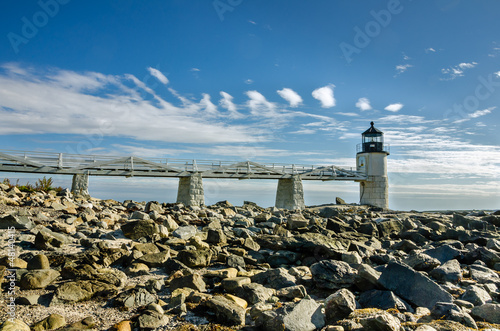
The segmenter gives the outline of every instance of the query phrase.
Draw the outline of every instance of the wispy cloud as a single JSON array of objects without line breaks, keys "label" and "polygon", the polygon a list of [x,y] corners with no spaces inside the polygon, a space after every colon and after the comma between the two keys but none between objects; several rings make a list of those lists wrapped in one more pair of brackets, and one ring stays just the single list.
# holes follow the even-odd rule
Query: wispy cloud
[{"label": "wispy cloud", "polygon": [[468,116],[454,121],[452,122],[455,124],[457,124],[466,122],[472,119],[481,117],[491,113],[496,107],[492,107],[482,110],[478,110],[474,112],[467,115]]},{"label": "wispy cloud", "polygon": [[200,105],[209,116],[215,116],[219,113],[218,112],[216,105],[211,102],[211,98],[209,94],[203,93],[202,95],[203,97],[201,101],[200,100]]},{"label": "wispy cloud", "polygon": [[194,67],[189,70],[192,72],[200,72],[200,70],[201,69],[197,68]]},{"label": "wispy cloud", "polygon": [[411,68],[412,67],[414,66],[410,64],[405,64],[403,65],[397,65],[396,68],[396,72],[397,70],[396,76],[397,76],[407,71],[407,69]]},{"label": "wispy cloud", "polygon": [[389,105],[384,108],[385,110],[393,112],[397,112],[402,109],[404,105],[401,103],[394,103]]},{"label": "wispy cloud", "polygon": [[250,110],[251,114],[255,116],[263,116],[265,117],[274,116],[277,108],[276,104],[270,102],[258,91],[253,90],[245,92],[249,99],[247,102],[247,105]]},{"label": "wispy cloud", "polygon": [[477,62],[473,62],[467,63],[468,62],[463,62],[455,66],[449,68],[445,68],[441,69],[441,72],[446,76],[445,78],[441,78],[441,80],[452,80],[458,77],[464,76],[464,71],[473,68],[479,64]]},{"label": "wispy cloud", "polygon": [[277,93],[290,104],[290,107],[298,107],[303,101],[300,95],[293,90],[289,88],[283,88],[282,90],[278,90]]},{"label": "wispy cloud", "polygon": [[172,89],[168,89],[174,97],[182,101],[182,106],[175,106],[158,95],[133,75],[116,76],[90,72],[80,73],[56,69],[52,69],[49,74],[40,70],[26,70],[25,75],[20,77],[19,73],[6,70],[0,77],[0,134],[43,134],[48,133],[89,135],[93,134],[120,137],[128,137],[139,140],[192,143],[243,142],[262,141],[257,136],[256,130],[250,124],[243,126],[220,120],[214,121],[206,116],[215,109],[208,102],[210,97],[204,96],[204,102],[199,103],[190,101]]},{"label": "wispy cloud", "polygon": [[237,111],[237,107],[233,101],[234,97],[227,93],[228,92],[221,91],[220,94],[222,97],[219,102],[219,105],[223,108],[228,110],[231,118],[242,118],[243,116],[242,114]]},{"label": "wispy cloud", "polygon": [[251,79],[246,79],[244,82],[249,85],[254,83],[255,82]]},{"label": "wispy cloud", "polygon": [[434,48],[430,47],[424,50],[426,51],[424,52],[429,53],[435,53],[436,51]]},{"label": "wispy cloud", "polygon": [[359,98],[356,104],[354,105],[362,111],[364,111],[371,110],[372,108],[371,103],[370,105],[370,100],[367,98],[361,97],[363,98]]},{"label": "wispy cloud", "polygon": [[322,108],[330,108],[335,106],[336,105],[336,101],[334,97],[334,89],[335,85],[331,84],[328,85],[317,89],[316,89],[312,92],[312,96],[316,99],[320,101]]},{"label": "wispy cloud", "polygon": [[160,71],[157,69],[150,67],[147,68],[147,69],[152,76],[156,78],[162,83],[165,85],[166,85],[170,82],[169,81],[165,75]]}]

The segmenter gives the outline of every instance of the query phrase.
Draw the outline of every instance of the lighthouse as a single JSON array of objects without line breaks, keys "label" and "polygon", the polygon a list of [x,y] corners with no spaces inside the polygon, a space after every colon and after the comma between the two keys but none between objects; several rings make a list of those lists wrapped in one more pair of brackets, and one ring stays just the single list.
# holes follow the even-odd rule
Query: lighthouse
[{"label": "lighthouse", "polygon": [[386,209],[388,208],[388,188],[387,165],[387,156],[389,155],[388,146],[384,145],[384,141],[383,132],[374,127],[374,122],[371,122],[370,128],[362,133],[362,143],[357,146],[357,170],[366,174],[368,179],[360,182],[360,204],[370,205]]}]

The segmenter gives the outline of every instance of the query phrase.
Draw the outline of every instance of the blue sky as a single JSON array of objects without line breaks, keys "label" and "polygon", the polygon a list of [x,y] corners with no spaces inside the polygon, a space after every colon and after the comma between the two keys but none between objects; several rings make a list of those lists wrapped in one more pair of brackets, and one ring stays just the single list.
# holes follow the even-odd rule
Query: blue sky
[{"label": "blue sky", "polygon": [[[373,119],[392,148],[388,161],[391,209],[441,209],[498,208],[499,197],[500,151],[498,133],[500,94],[500,4],[496,1],[311,1],[210,0],[202,1],[96,1],[42,0],[5,2],[0,17],[0,148],[72,153],[126,155],[184,159],[245,160],[305,164],[332,164],[354,168],[356,144]],[[90,192],[99,198],[175,201],[176,179],[158,180],[92,178]],[[250,199],[266,207],[274,203],[275,181],[234,182],[206,180],[207,204],[226,199],[238,204]],[[329,203],[338,195],[353,203],[359,200],[357,183],[306,182],[305,191],[306,204]],[[36,181],[28,175],[1,174],[5,177]],[[69,185],[68,177],[55,177],[61,185]]]}]

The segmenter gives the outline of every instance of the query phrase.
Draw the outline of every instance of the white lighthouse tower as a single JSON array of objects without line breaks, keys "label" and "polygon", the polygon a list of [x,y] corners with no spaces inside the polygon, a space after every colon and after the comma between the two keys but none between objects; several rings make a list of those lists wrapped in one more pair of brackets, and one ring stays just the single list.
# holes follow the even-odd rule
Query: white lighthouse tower
[{"label": "white lighthouse tower", "polygon": [[370,205],[386,209],[388,208],[388,188],[387,165],[388,148],[384,145],[383,132],[374,127],[374,122],[371,122],[371,127],[362,134],[362,143],[358,145],[357,162],[357,170],[366,173],[368,180],[360,182],[360,204]]}]

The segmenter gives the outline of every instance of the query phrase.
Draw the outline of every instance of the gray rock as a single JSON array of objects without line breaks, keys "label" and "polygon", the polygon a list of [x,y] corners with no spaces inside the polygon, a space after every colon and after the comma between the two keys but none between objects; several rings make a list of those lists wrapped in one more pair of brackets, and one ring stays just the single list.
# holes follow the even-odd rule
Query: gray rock
[{"label": "gray rock", "polygon": [[325,307],[325,311],[326,321],[329,324],[333,324],[337,321],[345,318],[349,316],[356,308],[356,302],[355,297],[353,293],[346,289],[340,289],[326,298],[324,303]]},{"label": "gray rock", "polygon": [[260,245],[258,245],[250,236],[249,238],[245,238],[243,245],[243,248],[250,251],[259,251],[260,249]]},{"label": "gray rock", "polygon": [[287,228],[291,230],[292,230],[309,226],[309,220],[305,218],[302,214],[303,213],[297,212],[299,213],[294,213],[289,215],[287,218]]},{"label": "gray rock", "polygon": [[252,305],[256,304],[260,302],[265,302],[274,295],[274,290],[257,283],[252,283],[248,284],[245,284],[235,289],[235,294],[239,297],[245,299],[248,303]]},{"label": "gray rock", "polygon": [[280,250],[275,252],[267,258],[267,262],[274,268],[279,267],[283,265],[286,265],[291,264],[295,262],[300,258],[300,254],[290,251],[284,250]]},{"label": "gray rock", "polygon": [[36,294],[31,294],[33,295],[29,295],[21,296],[17,297],[15,303],[21,305],[34,305],[38,303],[40,298],[40,295]]},{"label": "gray rock", "polygon": [[283,288],[276,291],[276,296],[280,297],[284,297],[289,299],[298,298],[303,298],[307,295],[307,291],[305,287],[302,285],[298,285],[296,286],[292,286]]},{"label": "gray rock", "polygon": [[244,257],[237,255],[232,254],[226,258],[226,264],[228,267],[237,268],[239,267],[244,268],[246,267],[246,263]]},{"label": "gray rock", "polygon": [[32,329],[35,331],[52,330],[58,329],[63,326],[66,325],[66,321],[64,317],[62,315],[56,314],[52,314],[50,315],[44,319],[32,325]]},{"label": "gray rock", "polygon": [[154,268],[162,266],[170,257],[170,250],[162,251],[162,252],[146,254],[140,257],[133,262],[144,264],[151,268]]},{"label": "gray rock", "polygon": [[365,264],[361,264],[358,268],[358,272],[354,280],[354,283],[360,290],[365,291],[373,289],[382,288],[378,281],[380,277],[381,273],[369,265]]},{"label": "gray rock", "polygon": [[209,229],[207,233],[207,237],[206,242],[209,243],[218,245],[227,243],[227,238],[225,234],[222,229]]},{"label": "gray rock", "polygon": [[65,235],[58,233],[56,233],[46,228],[42,228],[35,237],[35,247],[41,250],[51,250],[55,248],[59,248],[68,243],[71,242],[71,238]]},{"label": "gray rock", "polygon": [[250,284],[252,280],[248,277],[233,277],[231,278],[226,278],[222,280],[221,284],[225,291],[232,293],[238,288],[245,284]]},{"label": "gray rock", "polygon": [[405,259],[402,261],[406,264],[414,269],[418,271],[429,271],[437,267],[441,264],[439,260],[428,255],[424,253],[413,253]]},{"label": "gray rock", "polygon": [[500,324],[500,304],[498,304],[489,303],[476,307],[474,307],[471,311],[471,315],[479,319],[485,320],[486,321],[490,323]]},{"label": "gray rock", "polygon": [[275,269],[270,269],[264,272],[259,273],[251,277],[252,281],[266,286],[275,289],[279,289],[296,285],[296,278],[288,273],[287,269],[281,268]]},{"label": "gray rock", "polygon": [[436,248],[428,249],[424,251],[424,253],[438,260],[443,264],[450,260],[454,259],[458,257],[462,254],[462,252],[456,248],[450,245],[443,245]]},{"label": "gray rock", "polygon": [[246,313],[245,309],[238,305],[234,304],[234,302],[222,296],[214,296],[205,303],[206,307],[215,314],[217,321],[222,324],[227,325],[241,325],[245,324],[245,315]]},{"label": "gray rock", "polygon": [[212,251],[208,249],[199,249],[197,250],[184,250],[180,251],[176,258],[178,260],[182,263],[191,268],[196,267],[205,267],[209,265],[212,257]]},{"label": "gray rock", "polygon": [[474,320],[469,314],[465,312],[457,305],[452,303],[448,303],[438,302],[431,311],[431,316],[437,319],[443,319],[443,317],[448,320],[451,320],[472,328],[477,330],[477,326]]},{"label": "gray rock", "polygon": [[324,218],[330,218],[335,217],[340,215],[339,210],[336,208],[329,207],[325,207],[319,210],[319,215]]},{"label": "gray rock", "polygon": [[131,221],[126,223],[121,226],[121,229],[123,233],[127,238],[135,240],[144,237],[150,237],[160,232],[159,226],[152,220],[147,219],[145,220]]},{"label": "gray rock", "polygon": [[169,286],[172,291],[178,288],[183,288],[185,287],[190,288],[196,290],[200,292],[205,292],[206,290],[206,285],[202,277],[198,274],[191,274],[183,276],[182,276],[172,279]]},{"label": "gray rock", "polygon": [[449,293],[436,283],[426,276],[416,271],[404,264],[397,262],[390,262],[382,273],[379,283],[387,289],[392,291],[397,295],[415,305],[425,307],[432,309],[437,302],[453,302],[453,297]]},{"label": "gray rock", "polygon": [[334,289],[338,289],[348,287],[352,285],[358,272],[349,266],[346,262],[333,260],[323,260],[312,265],[310,268],[313,278],[317,286],[321,288]]},{"label": "gray rock", "polygon": [[283,322],[286,331],[312,331],[317,329],[321,329],[325,324],[325,316],[322,310],[322,305],[318,303],[314,300],[309,298],[304,298],[296,305],[290,313],[286,314],[283,318]]},{"label": "gray rock", "polygon": [[149,272],[150,268],[146,265],[141,263],[132,263],[132,264],[128,266],[125,270],[125,273],[130,276],[133,277],[141,275],[145,275],[149,274]]},{"label": "gray rock", "polygon": [[474,280],[478,281],[480,283],[484,283],[497,282],[500,280],[500,276],[494,271],[485,266],[484,266],[477,264],[473,264],[469,266],[470,272],[470,277]]},{"label": "gray rock", "polygon": [[22,290],[40,289],[44,288],[56,280],[60,275],[58,271],[50,269],[40,269],[38,270],[32,270],[27,272],[22,275],[20,282],[20,286]]},{"label": "gray rock", "polygon": [[55,298],[54,303],[72,303],[84,301],[89,300],[93,298],[100,297],[104,297],[106,298],[116,294],[117,288],[113,285],[102,282],[97,281],[83,280],[76,280],[78,281],[68,282],[63,284],[58,287],[55,292]]},{"label": "gray rock", "polygon": [[28,270],[43,269],[50,269],[50,264],[48,259],[46,255],[41,254],[37,254],[39,255],[36,255],[28,261],[27,268]]},{"label": "gray rock", "polygon": [[169,324],[169,318],[165,315],[156,311],[147,310],[137,318],[137,325],[140,330],[155,330],[164,325]]},{"label": "gray rock", "polygon": [[[367,312],[358,313],[357,311],[353,312],[348,318],[355,318],[362,327],[363,330],[378,331],[398,331],[403,330],[400,322],[398,319],[387,312],[382,310],[376,310],[374,309]],[[357,330],[356,326],[354,324],[353,327]]]},{"label": "gray rock", "polygon": [[391,291],[377,290],[372,290],[361,293],[359,300],[360,305],[364,308],[378,308],[384,310],[395,308],[403,312],[407,311],[412,312],[413,310],[406,302],[397,296]]},{"label": "gray rock", "polygon": [[150,218],[148,214],[148,213],[143,212],[139,211],[135,211],[130,215],[130,219],[139,220],[149,220]]},{"label": "gray rock", "polygon": [[446,282],[458,283],[462,278],[462,273],[460,263],[455,259],[448,261],[442,265],[430,271],[429,275],[435,279],[439,281]]},{"label": "gray rock", "polygon": [[0,229],[7,229],[13,227],[17,229],[26,230],[30,230],[35,227],[35,224],[30,220],[28,216],[22,215],[18,215],[10,214],[8,215],[4,215],[0,217]]},{"label": "gray rock", "polygon": [[120,293],[114,300],[113,305],[116,307],[124,307],[129,308],[145,306],[151,303],[155,303],[157,300],[156,296],[152,294],[143,288],[134,288],[124,292]]},{"label": "gray rock", "polygon": [[377,227],[380,235],[380,237],[388,237],[391,235],[396,235],[400,233],[403,229],[403,224],[401,221],[397,220],[386,220],[377,223]]},{"label": "gray rock", "polygon": [[475,306],[479,306],[487,303],[491,303],[492,299],[490,295],[487,291],[480,287],[473,285],[472,285],[467,288],[465,292],[462,296],[461,299],[467,301],[471,303]]},{"label": "gray rock", "polygon": [[187,226],[181,226],[176,229],[172,234],[173,236],[184,240],[188,240],[192,237],[197,233],[197,228],[194,226],[189,225]]}]

